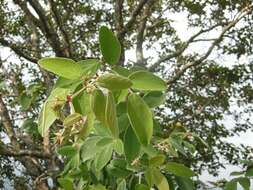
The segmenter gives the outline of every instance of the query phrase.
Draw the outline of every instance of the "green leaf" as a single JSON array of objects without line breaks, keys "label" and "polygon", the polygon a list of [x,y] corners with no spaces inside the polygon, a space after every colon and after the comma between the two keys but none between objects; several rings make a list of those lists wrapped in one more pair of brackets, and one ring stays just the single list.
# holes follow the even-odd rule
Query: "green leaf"
[{"label": "green leaf", "polygon": [[138,157],[140,153],[141,147],[141,146],[132,128],[132,127],[129,126],[126,131],[124,137],[124,150],[127,161],[130,163]]},{"label": "green leaf", "polygon": [[82,84],[82,80],[78,79],[72,80],[62,77],[59,77],[54,86],[53,89],[58,88],[66,88],[70,89],[71,92],[75,91],[77,87],[81,84]]},{"label": "green leaf", "polygon": [[113,71],[114,71],[120,75],[127,77],[131,74],[131,73],[132,72],[127,69],[123,67],[119,66],[115,66],[114,68],[113,66]]},{"label": "green leaf", "polygon": [[165,101],[165,94],[159,91],[152,91],[148,93],[143,97],[143,99],[147,104],[150,108],[154,108],[164,103]]},{"label": "green leaf", "polygon": [[24,110],[28,110],[30,107],[32,103],[32,97],[25,94],[22,94],[20,97],[20,103],[23,111]]},{"label": "green leaf", "polygon": [[125,160],[121,159],[115,159],[111,161],[107,168],[108,174],[113,176],[117,178],[124,178],[128,176],[128,175],[132,172],[126,169],[127,164]]},{"label": "green leaf", "polygon": [[237,190],[237,181],[233,179],[234,180],[230,180],[232,181],[226,183],[225,188],[225,190]]},{"label": "green leaf", "polygon": [[250,179],[245,177],[239,177],[241,178],[237,178],[237,180],[239,183],[244,189],[245,190],[249,190],[250,188]]},{"label": "green leaf", "polygon": [[147,71],[137,71],[129,75],[129,79],[133,82],[132,88],[134,89],[141,90],[160,91],[166,90],[166,82],[162,80],[162,79],[155,75]]},{"label": "green leaf", "polygon": [[57,153],[63,156],[71,157],[75,155],[77,152],[76,148],[70,145],[65,145],[67,146],[60,147],[57,151]]},{"label": "green leaf", "polygon": [[110,90],[118,90],[130,88],[132,86],[132,82],[127,78],[122,76],[109,73],[100,76],[97,81],[100,86],[106,88]]},{"label": "green leaf", "polygon": [[112,144],[108,144],[108,145],[103,147],[101,151],[96,155],[95,162],[95,167],[97,171],[100,171],[110,160],[112,155],[113,149],[113,148]]},{"label": "green leaf", "polygon": [[102,26],[99,31],[99,37],[100,49],[104,59],[107,63],[111,65],[115,65],[119,60],[121,53],[121,47],[120,43],[112,31],[107,28],[108,27]]},{"label": "green leaf", "polygon": [[114,98],[112,92],[109,91],[107,96],[106,105],[106,112],[105,110],[106,116],[106,124],[107,126],[110,130],[112,134],[115,138],[118,138],[119,134],[118,122],[117,120],[116,107]]},{"label": "green leaf", "polygon": [[120,140],[122,139],[115,139],[114,142],[114,144],[113,144],[115,152],[119,154],[120,155],[122,155],[124,152],[124,145],[122,141]]},{"label": "green leaf", "polygon": [[72,102],[75,110],[75,112],[80,113],[82,115],[86,115],[92,112],[91,105],[91,95],[89,94],[85,91],[83,91],[83,92],[79,94],[79,95],[74,98],[73,98]]},{"label": "green leaf", "polygon": [[75,79],[80,78],[81,74],[81,70],[79,65],[74,61],[71,59],[64,58],[60,57],[57,57],[53,58],[44,58],[39,60],[38,62],[40,66],[48,71],[52,72],[55,74],[68,79]]},{"label": "green leaf", "polygon": [[168,182],[166,178],[158,169],[154,169],[153,172],[154,180],[154,184],[156,185],[159,190],[170,190]]},{"label": "green leaf", "polygon": [[135,190],[149,190],[151,189],[147,186],[143,184],[138,184],[135,186]]},{"label": "green leaf", "polygon": [[106,98],[102,91],[98,89],[95,89],[92,94],[91,99],[91,107],[96,117],[96,119],[100,121],[104,124],[105,124],[105,118],[106,102]]},{"label": "green leaf", "polygon": [[165,160],[165,155],[161,154],[156,156],[155,156],[150,159],[149,161],[149,165],[152,166],[157,166],[157,167],[163,164]]},{"label": "green leaf", "polygon": [[245,176],[253,176],[253,167],[249,168],[248,168],[245,174]]},{"label": "green leaf", "polygon": [[142,145],[147,146],[150,142],[153,132],[153,123],[152,114],[149,108],[146,103],[145,103],[141,97],[135,94],[131,94],[128,98],[127,107],[128,116],[132,127],[139,141]]},{"label": "green leaf", "polygon": [[178,177],[175,178],[178,185],[180,189],[185,190],[195,190],[195,188],[193,182],[190,178],[176,176]]},{"label": "green leaf", "polygon": [[100,60],[94,59],[89,59],[85,60],[82,60],[77,62],[78,65],[80,65],[81,71],[80,70],[82,77],[87,78],[88,78],[96,74],[97,70],[99,69],[101,65],[99,61]]},{"label": "green leaf", "polygon": [[119,184],[117,188],[117,190],[127,190],[126,185],[126,181],[123,179]]},{"label": "green leaf", "polygon": [[167,171],[175,175],[183,177],[192,177],[196,175],[191,169],[187,167],[182,164],[181,164],[174,162],[169,162],[166,166],[166,171]]},{"label": "green leaf", "polygon": [[63,123],[64,127],[67,127],[72,126],[72,125],[77,123],[78,122],[82,119],[82,115],[78,113],[74,113],[69,115],[64,119]]},{"label": "green leaf", "polygon": [[237,176],[245,174],[244,173],[244,171],[233,171],[235,172],[231,172],[230,175],[231,176]]},{"label": "green leaf", "polygon": [[96,154],[100,149],[95,145],[100,141],[101,137],[97,136],[91,136],[93,137],[88,137],[84,142],[81,147],[81,157],[83,162],[84,162],[91,159],[95,157]]},{"label": "green leaf", "polygon": [[[43,105],[39,116],[38,125],[38,130],[43,137],[49,128],[58,117],[56,113],[59,110],[56,110],[60,108],[65,104],[66,100],[66,96],[69,94],[70,90],[68,89],[61,88],[57,88],[53,90],[48,98]],[[57,108],[55,107],[57,104]]]},{"label": "green leaf", "polygon": [[58,178],[58,181],[60,185],[61,185],[64,190],[74,190],[73,185],[73,179],[68,177],[63,177],[65,178]]}]

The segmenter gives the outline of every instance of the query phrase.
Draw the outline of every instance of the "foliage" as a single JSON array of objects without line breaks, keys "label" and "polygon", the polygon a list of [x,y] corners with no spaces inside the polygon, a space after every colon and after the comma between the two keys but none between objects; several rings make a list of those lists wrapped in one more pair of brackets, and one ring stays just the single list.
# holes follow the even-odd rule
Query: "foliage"
[{"label": "foliage", "polygon": [[[76,0],[64,1],[2,0],[0,4],[0,43],[1,47],[0,62],[0,178],[9,179],[12,187],[17,187],[23,181],[27,181],[27,188],[40,189],[50,189],[49,180],[55,188],[60,185],[81,187],[83,179],[76,177],[82,172],[87,183],[94,184],[91,188],[103,189],[113,185],[121,190],[131,182],[137,184],[140,178],[142,184],[136,185],[136,189],[146,189],[153,184],[158,188],[172,188],[186,189],[204,185],[198,179],[203,171],[218,176],[220,168],[227,167],[227,164],[240,165],[239,160],[252,160],[252,147],[226,141],[231,137],[247,132],[253,127],[250,115],[252,111],[252,54],[252,0],[235,1],[216,0],[204,1],[176,0],[150,0],[82,1]],[[208,181],[208,185],[226,187],[226,180],[217,185]],[[139,157],[138,169],[132,167],[130,163],[134,162]],[[234,178],[243,178],[243,184],[248,184],[245,174]],[[234,184],[240,184],[239,180],[235,179],[228,186],[234,188]],[[118,182],[110,172],[121,176]],[[148,119],[141,118],[143,114],[153,116]],[[101,175],[96,172],[96,168],[101,168]],[[114,178],[108,180],[107,173]],[[142,130],[144,123],[149,127]],[[178,172],[177,167],[186,172]],[[185,167],[194,171],[190,172]]]}]

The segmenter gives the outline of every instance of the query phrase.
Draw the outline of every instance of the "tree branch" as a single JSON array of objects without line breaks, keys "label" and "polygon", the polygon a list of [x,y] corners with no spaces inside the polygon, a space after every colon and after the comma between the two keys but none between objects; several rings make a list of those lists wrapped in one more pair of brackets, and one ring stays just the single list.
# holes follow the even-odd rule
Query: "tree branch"
[{"label": "tree branch", "polygon": [[139,25],[138,30],[137,36],[136,51],[136,55],[137,65],[139,65],[141,66],[145,64],[143,53],[143,45],[144,37],[144,33],[146,26],[147,21],[149,16],[150,16],[151,12],[151,8],[152,6],[155,2],[154,0],[150,0],[147,4],[145,9],[143,13],[143,16]]},{"label": "tree branch", "polygon": [[18,47],[17,45],[10,42],[2,38],[0,38],[0,44],[3,46],[8,47],[13,51],[19,56],[26,59],[31,62],[36,63],[37,63],[38,59],[37,59],[26,54],[25,53],[22,48],[23,47]]},{"label": "tree branch", "polygon": [[208,32],[221,25],[222,24],[216,24],[216,25],[209,27],[211,28],[206,29],[202,29],[198,32],[192,36],[183,44],[182,48],[181,48],[174,52],[163,57],[158,60],[151,66],[150,66],[149,70],[153,72],[154,72],[157,67],[158,66],[162,63],[166,61],[176,57],[180,55],[188,48],[191,43],[193,43],[196,38],[204,33]]},{"label": "tree branch", "polygon": [[207,51],[204,55],[194,62],[191,62],[185,65],[178,71],[176,73],[172,78],[167,81],[167,84],[171,84],[178,80],[188,69],[194,66],[200,65],[203,61],[207,59],[217,45],[219,44],[226,33],[227,32],[232,28],[242,19],[248,14],[252,11],[252,9],[253,5],[252,5],[248,7],[245,7],[235,19],[230,22],[229,23],[228,25],[224,27],[222,31],[218,37],[210,46]]},{"label": "tree branch", "polygon": [[44,158],[49,158],[52,156],[49,154],[44,152],[33,150],[23,150],[15,151],[8,149],[4,148],[6,147],[1,147],[0,150],[0,155],[4,156],[15,157],[22,157],[26,156],[39,158],[46,159]]},{"label": "tree branch", "polygon": [[13,128],[13,124],[12,124],[10,116],[2,97],[2,95],[0,92],[0,118],[7,135],[8,136],[10,140],[12,145],[16,148],[18,149],[19,148],[19,144],[17,140],[15,132]]}]

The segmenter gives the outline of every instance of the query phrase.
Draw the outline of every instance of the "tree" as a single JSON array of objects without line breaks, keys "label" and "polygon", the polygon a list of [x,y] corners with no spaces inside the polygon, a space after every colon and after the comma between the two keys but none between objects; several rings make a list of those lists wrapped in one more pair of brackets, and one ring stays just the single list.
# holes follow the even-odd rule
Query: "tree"
[{"label": "tree", "polygon": [[[220,53],[223,57],[235,55],[239,59],[234,62],[239,63],[240,58],[251,55],[252,1],[204,1],[196,2],[187,0],[181,1],[157,1],[151,0],[129,1],[120,0],[103,2],[94,0],[85,2],[73,1],[57,1],[51,0],[47,2],[30,0],[26,1],[15,0],[12,2],[2,1],[0,15],[2,27],[0,31],[0,42],[3,47],[8,47],[13,53],[14,60],[2,55],[1,64],[0,127],[2,136],[1,143],[1,168],[11,167],[11,170],[0,170],[11,178],[15,176],[9,160],[13,157],[19,167],[24,166],[24,171],[28,180],[32,180],[37,185],[37,189],[47,188],[45,178],[50,176],[55,180],[59,172],[57,168],[63,169],[63,160],[56,154],[53,138],[61,122],[57,121],[51,131],[46,130],[42,138],[37,129],[37,122],[42,103],[54,88],[55,76],[38,66],[38,62],[42,57],[51,56],[70,58],[76,61],[91,59],[91,66],[94,60],[100,59],[98,37],[98,30],[103,25],[109,26],[116,34],[120,44],[121,53],[117,65],[125,67],[135,71],[144,68],[161,76],[165,79],[168,87],[166,91],[166,103],[162,106],[155,110],[156,115],[155,122],[160,128],[163,138],[169,137],[172,132],[176,130],[183,132],[189,131],[189,134],[199,136],[208,144],[209,150],[200,139],[194,143],[197,151],[188,142],[183,142],[184,150],[174,153],[172,160],[193,168],[198,173],[207,169],[212,174],[217,174],[217,169],[224,166],[221,157],[228,162],[238,164],[238,159],[250,159],[251,147],[237,147],[230,143],[226,143],[223,139],[249,129],[252,125],[251,120],[246,118],[252,110],[252,63],[236,64],[229,68],[223,65],[222,60],[210,56]],[[190,28],[197,30],[188,40],[184,41],[178,36],[178,32],[173,21],[177,13],[183,13]],[[228,129],[220,122],[226,114],[232,115],[236,123],[236,127]],[[150,94],[146,96],[162,101],[162,94],[158,92]],[[199,52],[189,51],[197,44],[207,48]],[[232,102],[242,107],[242,111],[232,113]],[[128,50],[135,50],[136,60],[132,61],[127,55]],[[67,91],[54,92],[60,96],[68,95]],[[103,54],[106,63],[114,63],[114,60],[110,60]],[[211,35],[212,31],[220,32],[216,37]],[[58,79],[56,84],[61,85],[66,82]],[[126,71],[119,66],[118,73]],[[65,115],[70,110],[66,106]],[[195,156],[190,156],[191,149]],[[96,91],[98,97],[102,92]],[[62,106],[60,102],[54,106]],[[247,116],[241,118],[242,113]],[[104,51],[111,50],[105,47]],[[185,154],[184,149],[189,150]]]}]

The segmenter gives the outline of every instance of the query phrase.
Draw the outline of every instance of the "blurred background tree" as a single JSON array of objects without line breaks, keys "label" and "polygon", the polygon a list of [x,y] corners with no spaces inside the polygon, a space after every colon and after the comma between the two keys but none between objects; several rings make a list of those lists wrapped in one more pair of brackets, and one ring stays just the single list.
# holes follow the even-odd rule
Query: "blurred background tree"
[{"label": "blurred background tree", "polygon": [[[69,57],[76,60],[91,58],[96,58],[100,55],[98,43],[98,29],[103,25],[109,26],[117,35],[123,50],[119,64],[129,67],[143,67],[158,74],[167,80],[168,88],[165,105],[156,110],[158,115],[157,120],[167,133],[176,123],[201,136],[211,148],[207,150],[201,143],[195,145],[199,152],[193,157],[180,155],[179,159],[187,165],[192,167],[200,174],[205,170],[211,175],[218,175],[218,168],[224,168],[228,163],[238,165],[239,159],[252,159],[252,147],[242,145],[237,146],[224,139],[235,136],[253,129],[250,117],[252,113],[253,89],[253,67],[251,58],[253,37],[252,32],[253,27],[252,0],[201,0],[197,1],[189,0],[110,0],[104,1],[90,0],[86,1],[72,0],[51,0],[47,1],[25,0],[1,0],[0,9],[0,119],[0,179],[9,179],[14,186],[22,181],[28,180],[28,184],[37,183],[37,189],[47,188],[47,184],[42,179],[52,175],[53,171],[57,170],[62,167],[62,162],[57,157],[53,149],[47,148],[52,146],[49,136],[41,138],[37,130],[37,118],[43,101],[52,87],[56,77],[37,66],[37,62],[41,57],[50,56]],[[23,178],[19,176],[16,168],[20,168]]]}]

